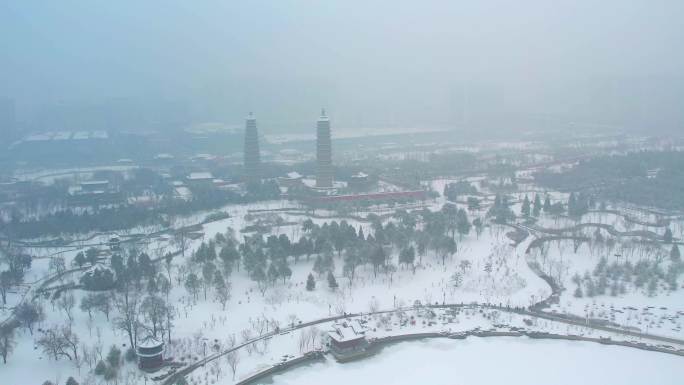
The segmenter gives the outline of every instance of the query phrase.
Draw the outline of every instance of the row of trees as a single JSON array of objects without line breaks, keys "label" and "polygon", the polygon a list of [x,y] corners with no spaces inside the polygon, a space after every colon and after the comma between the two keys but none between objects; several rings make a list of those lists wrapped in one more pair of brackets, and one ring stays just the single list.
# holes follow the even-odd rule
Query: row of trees
[{"label": "row of trees", "polygon": [[169,216],[186,215],[202,210],[214,209],[232,203],[246,203],[264,200],[277,199],[280,195],[280,191],[275,180],[267,180],[262,182],[248,185],[246,193],[242,195],[231,191],[220,190],[211,186],[191,186],[193,197],[189,201],[177,199],[171,194],[161,196],[152,210],[142,210],[134,205],[122,204],[115,207],[94,207],[85,211],[76,211],[68,208],[35,218],[29,217],[24,218],[17,213],[11,216],[9,221],[0,220],[0,228],[11,238],[31,238],[53,234],[71,234],[95,231],[106,232],[132,228],[140,225],[159,224],[168,225],[165,218]]},{"label": "row of trees", "polygon": [[[257,285],[262,294],[280,280],[283,284],[292,277],[292,271],[289,264],[305,256],[307,260],[314,254],[313,272],[320,277],[327,276],[328,288],[335,289],[339,286],[334,274],[336,259],[341,259],[343,275],[352,283],[360,266],[372,265],[374,276],[382,272],[390,275],[398,268],[391,263],[393,250],[398,250],[398,264],[415,270],[416,258],[422,263],[422,257],[431,249],[440,257],[443,264],[449,256],[456,252],[456,234],[459,239],[468,234],[474,225],[479,235],[484,225],[479,217],[471,223],[465,210],[448,203],[439,212],[432,212],[426,209],[418,212],[397,211],[392,220],[383,225],[379,217],[371,217],[371,233],[365,234],[363,228],[356,229],[345,221],[326,223],[319,226],[309,219],[304,222],[302,229],[304,234],[294,242],[286,234],[265,236],[258,234],[244,237],[244,242],[238,243],[232,234],[219,234],[215,239],[201,244],[191,259],[193,265],[186,268],[188,273],[183,278],[185,287],[195,300],[201,294],[207,300],[211,291],[218,298],[227,279],[235,268],[242,266],[247,274]],[[315,287],[311,277],[307,281],[307,288],[312,291]]]},{"label": "row of trees", "polygon": [[629,260],[622,263],[614,262],[609,264],[606,258],[601,258],[591,274],[587,272],[583,275],[576,274],[572,277],[572,281],[576,286],[574,297],[591,297],[608,294],[615,296],[626,293],[629,284],[639,289],[644,289],[648,295],[654,296],[661,282],[665,284],[669,290],[674,291],[678,289],[678,279],[684,271],[684,263],[682,263],[678,246],[674,245],[671,250],[669,263],[665,267],[661,259],[648,260],[644,259],[632,264]]}]

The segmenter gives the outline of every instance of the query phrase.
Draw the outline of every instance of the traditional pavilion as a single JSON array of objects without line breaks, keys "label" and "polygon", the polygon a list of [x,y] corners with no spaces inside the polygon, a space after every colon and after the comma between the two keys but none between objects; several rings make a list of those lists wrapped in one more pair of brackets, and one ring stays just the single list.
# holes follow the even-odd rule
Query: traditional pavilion
[{"label": "traditional pavilion", "polygon": [[162,366],[163,362],[164,343],[162,341],[150,336],[138,342],[136,349],[136,354],[138,358],[138,365],[140,369],[153,369]]}]

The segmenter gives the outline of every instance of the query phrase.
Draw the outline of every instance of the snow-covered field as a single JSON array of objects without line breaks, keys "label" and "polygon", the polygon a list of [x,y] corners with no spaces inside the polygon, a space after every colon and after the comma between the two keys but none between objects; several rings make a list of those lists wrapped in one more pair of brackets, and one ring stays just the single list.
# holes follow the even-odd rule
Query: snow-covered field
[{"label": "snow-covered field", "polygon": [[272,382],[259,382],[263,384],[300,385],[386,384],[401,385],[430,384],[437,385],[489,385],[493,384],[526,385],[538,384],[573,385],[579,384],[590,385],[618,384],[629,385],[657,384],[661,385],[680,384],[684,373],[681,357],[666,355],[619,347],[606,346],[585,342],[534,340],[522,338],[470,338],[463,340],[437,339],[413,342],[405,342],[383,348],[381,353],[367,359],[341,364],[329,359],[273,376]]},{"label": "snow-covered field", "polygon": [[[370,214],[391,214],[396,207],[374,207],[344,218],[323,209],[310,216],[293,202],[279,200],[245,205],[229,205],[213,212],[229,213],[230,217],[194,227],[198,238],[188,241],[185,257],[175,256],[168,272],[161,264],[158,271],[171,276],[174,284],[168,296],[174,312],[172,343],[167,346],[166,356],[189,363],[201,358],[205,352],[196,350],[203,340],[223,349],[244,339],[247,333],[253,338],[264,330],[337,315],[408,306],[417,301],[424,303],[484,303],[526,307],[550,296],[552,288],[527,265],[535,260],[542,269],[566,288],[550,311],[607,320],[654,334],[682,338],[680,315],[684,317],[684,290],[667,290],[659,286],[652,292],[626,284],[622,293],[575,297],[573,276],[592,272],[601,257],[636,261],[669,255],[665,246],[651,247],[619,238],[610,248],[604,244],[584,244],[574,251],[572,240],[548,243],[544,249],[525,253],[534,235],[514,247],[506,234],[513,227],[490,224],[479,235],[474,229],[461,238],[457,235],[457,250],[443,261],[433,248],[416,257],[416,270],[400,265],[395,246],[386,261],[397,270],[375,274],[371,264],[360,266],[352,283],[343,272],[344,256],[335,254],[332,272],[340,287],[331,291],[325,275],[315,277],[316,289],[310,292],[304,288],[316,256],[290,259],[291,279],[275,281],[262,293],[242,267],[226,276],[232,291],[224,310],[210,288],[207,296],[192,297],[180,279],[193,269],[201,275],[201,269],[189,259],[193,252],[218,234],[233,233],[239,242],[252,233],[239,231],[259,221],[277,221],[265,235],[286,235],[293,241],[304,235],[303,222],[309,218],[317,225],[343,220],[366,234],[374,233],[370,222],[364,219]],[[359,383],[465,383],[544,383],[553,377],[553,383],[648,383],[669,384],[676,374],[680,357],[584,343],[472,338],[465,341],[432,341],[386,347],[381,355],[351,364],[319,363],[274,377],[274,382],[288,384],[368,382]],[[17,330],[17,348],[6,365],[0,366],[0,385],[20,385],[51,380],[62,384],[69,375],[103,385],[103,378],[91,375],[92,363],[81,363],[80,367],[67,360],[52,361],[37,345],[26,329]],[[87,292],[74,288],[73,328],[89,355],[98,346],[104,356],[111,344],[126,350],[127,336],[97,311],[91,318],[77,307]],[[66,247],[30,248],[25,251],[38,257],[26,275],[26,283],[34,283],[51,273],[49,258],[62,255],[68,268],[77,253],[93,246],[101,250],[105,261],[109,255],[105,244],[112,234],[81,234]],[[281,360],[283,354],[298,355],[299,331],[263,343],[262,351],[243,357],[238,378]],[[615,225],[619,231],[641,229],[655,230],[653,226],[629,225],[620,215],[592,213],[579,220],[542,215],[538,223],[543,227],[562,228],[589,221]],[[147,252],[153,259],[178,250],[170,234],[164,232],[123,247]],[[232,383],[224,359],[188,376],[192,384]],[[67,312],[47,299],[40,299],[47,315],[38,328],[66,325]],[[118,378],[119,383],[140,384],[150,381],[130,363],[125,364]],[[493,327],[492,320],[473,313],[457,322],[459,330]],[[212,210],[174,219],[173,229],[200,224]],[[8,295],[8,308],[19,302],[28,285]],[[658,369],[638,371],[636,365],[629,365],[632,374],[617,365],[633,361]],[[447,200],[442,195],[423,206],[437,212]],[[584,334],[564,324],[548,326],[558,333]],[[451,178],[426,182],[440,194]],[[470,220],[483,216],[492,199],[484,199],[480,212],[469,212]],[[122,238],[132,234],[163,230],[159,228],[139,228],[121,233]],[[508,316],[509,324],[524,326],[522,317]],[[597,358],[607,362],[600,372],[593,369]],[[585,229],[578,235],[595,236],[595,228]],[[387,376],[391,370],[408,370],[404,375]],[[62,283],[79,280],[77,275],[65,277]],[[511,207],[516,214],[520,212],[520,201]],[[581,377],[584,368],[590,368],[591,376]],[[9,315],[9,309],[0,311],[2,319]],[[480,176],[468,179],[479,186]],[[519,201],[526,193],[511,194]],[[641,220],[656,220],[644,213]],[[551,192],[553,200],[564,195]],[[432,363],[424,371],[422,362]],[[604,240],[610,236],[602,229]],[[555,355],[563,359],[548,360]]]}]

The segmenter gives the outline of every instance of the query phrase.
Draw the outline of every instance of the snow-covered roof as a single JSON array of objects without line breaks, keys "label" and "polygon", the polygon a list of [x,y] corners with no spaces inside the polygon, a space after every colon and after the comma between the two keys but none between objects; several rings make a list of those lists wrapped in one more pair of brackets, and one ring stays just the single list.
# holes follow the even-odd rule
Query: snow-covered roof
[{"label": "snow-covered roof", "polygon": [[85,186],[100,185],[107,184],[110,182],[106,180],[92,180],[90,181],[84,181],[79,184]]},{"label": "snow-covered roof", "polygon": [[158,347],[163,344],[163,342],[151,336],[149,336],[144,338],[137,343],[137,347],[140,348],[153,348]]},{"label": "snow-covered roof", "polygon": [[365,338],[361,325],[356,321],[356,325],[352,324],[339,324],[333,325],[334,330],[329,332],[328,335],[333,339],[338,342],[342,342],[359,340]]},{"label": "snow-covered roof", "polygon": [[192,196],[192,192],[186,187],[182,186],[180,187],[176,187],[174,190],[177,195],[182,199],[189,200]]},{"label": "snow-covered roof", "polygon": [[214,155],[203,153],[199,154],[197,154],[190,159],[194,160],[211,160],[216,158]]},{"label": "snow-covered roof", "polygon": [[110,268],[111,267],[106,266],[100,262],[97,262],[96,264],[92,266],[85,270],[83,274],[86,275],[92,274],[96,271],[109,271],[113,273],[115,272]]},{"label": "snow-covered roof", "polygon": [[207,180],[209,179],[213,180],[214,178],[211,172],[193,172],[188,176],[188,180]]},{"label": "snow-covered roof", "polygon": [[287,173],[287,178],[294,179],[299,179],[303,177],[302,175],[295,171],[292,171]]}]

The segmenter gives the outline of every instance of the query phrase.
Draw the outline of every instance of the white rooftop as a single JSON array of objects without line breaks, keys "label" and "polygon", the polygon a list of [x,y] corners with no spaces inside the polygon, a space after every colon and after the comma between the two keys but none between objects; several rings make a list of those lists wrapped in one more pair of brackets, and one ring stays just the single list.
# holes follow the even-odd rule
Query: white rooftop
[{"label": "white rooftop", "polygon": [[163,344],[163,342],[151,336],[148,336],[143,339],[137,343],[137,347],[140,348],[154,348],[159,346]]},{"label": "white rooftop", "polygon": [[192,172],[188,177],[189,180],[197,180],[214,179],[213,175],[209,172]]},{"label": "white rooftop", "polygon": [[350,324],[337,324],[333,325],[334,330],[328,333],[331,338],[339,342],[359,340],[365,337],[362,326],[358,322]]}]

